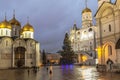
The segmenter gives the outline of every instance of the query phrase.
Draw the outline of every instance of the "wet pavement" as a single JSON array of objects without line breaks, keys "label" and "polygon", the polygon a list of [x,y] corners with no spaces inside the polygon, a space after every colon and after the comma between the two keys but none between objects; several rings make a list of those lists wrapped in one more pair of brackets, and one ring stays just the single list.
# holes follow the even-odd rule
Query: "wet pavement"
[{"label": "wet pavement", "polygon": [[[79,66],[68,65],[64,66],[57,66],[49,67],[49,70],[46,69],[46,67],[41,67],[37,73],[35,73],[31,68],[29,74],[27,69],[22,69],[6,70],[0,70],[0,80],[120,80],[120,73],[113,73],[97,72],[95,68],[96,67],[85,66],[81,67]],[[50,68],[52,70],[52,74],[49,73]]]}]

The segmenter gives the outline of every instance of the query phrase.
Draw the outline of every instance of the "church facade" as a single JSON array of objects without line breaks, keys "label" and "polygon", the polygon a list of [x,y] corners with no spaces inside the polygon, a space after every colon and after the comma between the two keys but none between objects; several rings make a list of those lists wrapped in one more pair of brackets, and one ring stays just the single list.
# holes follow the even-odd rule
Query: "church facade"
[{"label": "church facade", "polygon": [[77,63],[84,64],[92,65],[95,64],[96,52],[95,50],[96,46],[96,34],[95,36],[96,32],[96,27],[93,25],[92,12],[87,6],[82,12],[82,27],[80,28],[77,27],[76,23],[74,23],[73,27],[70,31],[70,35],[69,35],[71,43],[72,48],[74,52],[78,55]]},{"label": "church facade", "polygon": [[[71,44],[72,48],[76,54],[79,54],[78,59],[79,60],[78,63],[89,62],[91,58],[92,59],[94,60],[95,56],[98,59],[96,64],[107,65],[109,60],[113,62],[112,63],[116,65],[120,64],[120,0],[116,0],[115,3],[112,3],[111,0],[98,0],[98,8],[94,17],[96,21],[96,25],[94,27],[92,24],[92,13],[90,9],[86,7],[82,12],[82,27],[78,29],[75,23],[73,27],[70,31],[70,36]],[[91,52],[92,54],[92,55],[90,54]],[[86,56],[88,57],[85,57]]]},{"label": "church facade", "polygon": [[32,25],[31,26],[29,22],[27,22],[22,28],[20,22],[15,18],[15,14],[14,14],[12,19],[9,21],[6,20],[6,18],[5,16],[5,20],[4,20],[0,22],[0,48],[1,46],[0,51],[0,68],[11,68],[24,67],[28,67],[39,66],[40,62],[40,43],[34,39],[34,29]]},{"label": "church facade", "polygon": [[95,15],[96,21],[96,25],[98,34],[97,39],[97,44],[98,60],[99,64],[106,65],[107,65],[107,61],[109,60],[113,60],[111,61],[115,64],[119,64],[120,62],[120,0],[116,0],[115,3],[112,3],[111,0],[98,0],[98,9]]}]

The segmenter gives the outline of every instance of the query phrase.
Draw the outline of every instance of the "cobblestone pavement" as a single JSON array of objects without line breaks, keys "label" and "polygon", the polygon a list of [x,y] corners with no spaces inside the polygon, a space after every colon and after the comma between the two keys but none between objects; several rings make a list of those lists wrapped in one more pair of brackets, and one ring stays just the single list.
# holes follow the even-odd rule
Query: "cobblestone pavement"
[{"label": "cobblestone pavement", "polygon": [[[88,66],[90,67],[86,66],[88,67],[84,66],[82,67],[78,66],[74,66],[70,65],[71,66],[57,66],[49,67],[49,70],[46,69],[46,67],[44,67],[40,68],[38,72],[36,73],[32,71],[34,70],[30,69],[29,75],[27,69],[25,70],[26,69],[22,69],[6,70],[0,70],[0,80],[120,80],[120,73],[109,73],[101,72],[101,73],[96,71],[95,67],[92,67]],[[52,68],[52,74],[49,73],[50,68],[51,70]]]}]

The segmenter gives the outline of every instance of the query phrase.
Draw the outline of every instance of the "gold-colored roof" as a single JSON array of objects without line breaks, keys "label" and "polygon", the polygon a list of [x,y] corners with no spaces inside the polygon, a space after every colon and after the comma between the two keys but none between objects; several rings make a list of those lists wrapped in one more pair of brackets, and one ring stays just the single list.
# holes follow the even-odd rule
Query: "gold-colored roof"
[{"label": "gold-colored roof", "polygon": [[16,19],[14,16],[13,19],[12,19],[8,22],[12,25],[14,25],[21,26],[20,22],[17,20]]},{"label": "gold-colored roof", "polygon": [[90,12],[92,11],[88,8],[85,8],[82,12],[82,14],[86,12]]},{"label": "gold-colored roof", "polygon": [[6,19],[0,23],[0,28],[7,28],[11,29],[12,28],[10,23],[9,23]]},{"label": "gold-colored roof", "polygon": [[23,29],[23,33],[25,31],[30,31],[34,32],[34,28],[32,26],[32,24],[31,26],[28,22],[25,26],[24,24],[22,31]]}]

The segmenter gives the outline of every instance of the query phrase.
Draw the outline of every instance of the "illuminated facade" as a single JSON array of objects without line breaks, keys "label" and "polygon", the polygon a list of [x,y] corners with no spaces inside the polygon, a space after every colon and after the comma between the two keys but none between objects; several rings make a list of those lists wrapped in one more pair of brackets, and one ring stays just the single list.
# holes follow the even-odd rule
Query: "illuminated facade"
[{"label": "illuminated facade", "polygon": [[69,35],[71,43],[72,48],[75,53],[78,54],[78,63],[93,64],[95,64],[95,59],[96,55],[95,54],[96,42],[95,38],[96,40],[96,34],[95,36],[96,32],[96,27],[94,26],[93,25],[92,13],[90,9],[86,7],[82,12],[82,27],[80,28],[77,27],[76,23],[74,23],[73,27],[70,31],[70,35]]},{"label": "illuminated facade", "polygon": [[98,35],[97,40],[97,44],[98,60],[99,64],[103,64],[106,65],[108,60],[108,59],[112,60],[114,64],[116,64],[120,63],[120,0],[116,0],[116,2],[115,3],[111,3],[110,0],[98,0],[98,9],[95,15],[96,20],[96,24]]},{"label": "illuminated facade", "polygon": [[27,24],[23,26],[23,29],[21,26],[20,22],[16,20],[15,15],[14,13],[13,17],[14,18],[9,21],[8,20],[7,22],[6,17],[4,21],[0,22],[0,48],[1,46],[0,51],[0,68],[9,68],[22,67],[26,67],[39,66],[40,62],[40,51],[39,53],[40,45],[39,47],[40,43],[35,40],[34,39],[34,28],[30,24],[28,21]]},{"label": "illuminated facade", "polygon": [[59,64],[60,63],[60,59],[62,56],[60,54],[56,53],[47,53],[46,56],[47,62],[54,64]]}]

